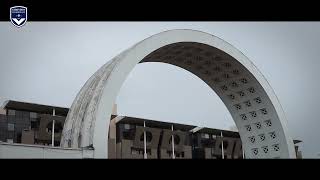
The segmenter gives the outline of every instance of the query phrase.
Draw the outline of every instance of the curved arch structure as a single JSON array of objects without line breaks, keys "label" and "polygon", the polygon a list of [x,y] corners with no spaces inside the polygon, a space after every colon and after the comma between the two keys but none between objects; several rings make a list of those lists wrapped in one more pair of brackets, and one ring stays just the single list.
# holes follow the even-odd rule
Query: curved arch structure
[{"label": "curved arch structure", "polygon": [[295,158],[295,152],[293,142],[289,134],[287,127],[287,122],[281,106],[274,92],[264,77],[245,55],[228,43],[212,35],[202,32],[191,30],[170,30],[152,36],[136,44],[108,62],[99,69],[85,84],[76,97],[69,112],[65,123],[61,142],[61,146],[78,148],[91,145],[95,148],[94,153],[94,157],[99,158],[107,158],[107,142],[109,122],[113,104],[120,89],[127,76],[136,64],[146,62],[157,62],[168,63],[182,68],[196,75],[210,86],[222,100],[231,114],[238,128],[246,158]]}]

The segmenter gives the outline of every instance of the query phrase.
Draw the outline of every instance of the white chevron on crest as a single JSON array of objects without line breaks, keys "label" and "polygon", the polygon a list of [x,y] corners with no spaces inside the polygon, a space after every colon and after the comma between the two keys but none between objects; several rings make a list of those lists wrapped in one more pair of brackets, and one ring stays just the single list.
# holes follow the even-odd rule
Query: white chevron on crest
[{"label": "white chevron on crest", "polygon": [[25,18],[21,18],[19,21],[17,18],[12,18],[14,22],[18,24],[19,26],[23,21],[24,23]]}]

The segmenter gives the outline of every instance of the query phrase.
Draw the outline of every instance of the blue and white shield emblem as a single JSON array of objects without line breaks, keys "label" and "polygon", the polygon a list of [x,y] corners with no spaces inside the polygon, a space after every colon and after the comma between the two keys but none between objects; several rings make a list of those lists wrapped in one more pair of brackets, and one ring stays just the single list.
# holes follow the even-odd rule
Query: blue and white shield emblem
[{"label": "blue and white shield emblem", "polygon": [[22,6],[15,6],[10,8],[10,19],[14,26],[15,25],[16,27],[20,27],[24,25],[27,21],[27,8]]}]

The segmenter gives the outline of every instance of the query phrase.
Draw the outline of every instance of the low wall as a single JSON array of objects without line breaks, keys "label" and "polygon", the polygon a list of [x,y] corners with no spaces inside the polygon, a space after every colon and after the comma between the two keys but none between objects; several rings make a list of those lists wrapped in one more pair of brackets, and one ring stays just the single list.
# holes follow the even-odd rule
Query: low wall
[{"label": "low wall", "polygon": [[70,158],[74,159],[93,158],[93,150],[87,149],[75,149],[67,148],[53,147],[36,145],[16,144],[15,144],[0,142],[0,159],[10,158],[9,159],[15,158],[32,159],[70,159]]}]

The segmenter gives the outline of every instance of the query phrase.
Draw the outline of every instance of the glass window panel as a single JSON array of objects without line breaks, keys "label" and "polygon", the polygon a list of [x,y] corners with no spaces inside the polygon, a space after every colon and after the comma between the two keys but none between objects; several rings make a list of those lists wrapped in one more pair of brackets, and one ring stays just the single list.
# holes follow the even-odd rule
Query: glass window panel
[{"label": "glass window panel", "polygon": [[27,118],[31,117],[30,116],[30,112],[24,111],[22,111],[22,117]]},{"label": "glass window panel", "polygon": [[15,115],[15,110],[8,110],[8,115],[16,116]]},{"label": "glass window panel", "polygon": [[30,112],[30,118],[32,118],[36,119],[37,117],[37,113],[33,112]]},{"label": "glass window panel", "polygon": [[14,124],[10,123],[8,123],[8,131],[14,131]]},{"label": "glass window panel", "polygon": [[124,124],[124,129],[128,130],[129,128],[130,130],[130,124]]},{"label": "glass window panel", "polygon": [[15,114],[16,117],[22,118],[23,116],[23,112],[21,111],[16,111]]}]

